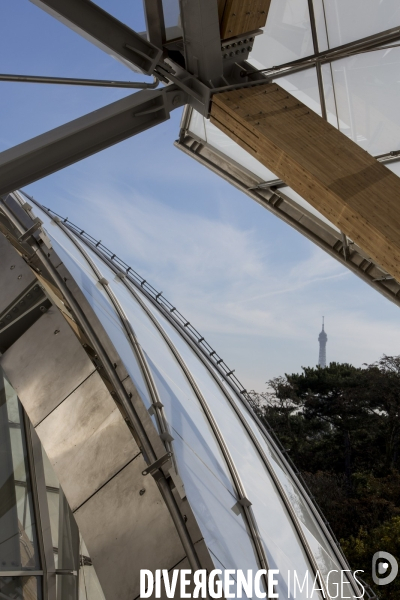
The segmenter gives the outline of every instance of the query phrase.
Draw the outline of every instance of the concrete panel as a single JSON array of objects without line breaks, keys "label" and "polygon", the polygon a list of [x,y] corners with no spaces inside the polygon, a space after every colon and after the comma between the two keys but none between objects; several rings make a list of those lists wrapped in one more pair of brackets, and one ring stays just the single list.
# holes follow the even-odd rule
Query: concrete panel
[{"label": "concrete panel", "polygon": [[139,581],[140,569],[172,568],[184,558],[185,554],[171,519],[152,476],[142,477],[142,471],[146,466],[141,454],[117,475],[74,513],[77,522],[88,549],[107,600],[124,599],[128,600],[136,598],[139,594]]},{"label": "concrete panel", "polygon": [[68,324],[56,308],[52,307],[27,331],[10,347],[0,359],[0,363],[21,401],[34,427],[82,383],[94,371],[94,366],[87,356]]},{"label": "concrete panel", "polygon": [[0,288],[0,314],[35,280],[35,276],[25,262],[1,232],[0,234],[0,279],[1,283]]},{"label": "concrete panel", "polygon": [[64,491],[72,510],[76,509],[140,452],[125,422],[98,373],[94,373],[82,384],[43,421],[36,430]]}]

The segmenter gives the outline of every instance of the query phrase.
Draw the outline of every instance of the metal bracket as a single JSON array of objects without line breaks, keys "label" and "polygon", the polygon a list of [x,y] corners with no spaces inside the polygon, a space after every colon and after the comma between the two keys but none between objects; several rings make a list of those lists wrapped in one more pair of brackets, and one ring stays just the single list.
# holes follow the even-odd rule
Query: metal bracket
[{"label": "metal bracket", "polygon": [[234,506],[233,506],[231,510],[238,516],[240,515],[241,511],[241,507],[248,508],[253,504],[245,497],[244,497],[240,499],[239,499]]},{"label": "metal bracket", "polygon": [[248,56],[253,48],[255,37],[263,33],[261,29],[259,29],[254,31],[245,33],[229,39],[221,41],[221,50],[224,63],[229,62],[234,62],[247,60]]},{"label": "metal bracket", "polygon": [[25,233],[21,235],[18,239],[19,242],[23,242],[27,241],[30,236],[41,227],[42,223],[42,222],[39,218],[35,218],[34,223]]},{"label": "metal bracket", "polygon": [[164,406],[161,402],[157,401],[153,403],[148,410],[148,412],[150,415],[154,415],[156,411],[155,412],[155,408],[162,409]]},{"label": "metal bracket", "polygon": [[143,470],[142,473],[143,476],[146,476],[150,474],[152,475],[162,467],[172,456],[172,452],[167,452],[167,453]]},{"label": "metal bracket", "polygon": [[173,467],[168,471],[180,497],[182,500],[186,498],[186,494],[183,482],[181,478],[177,472],[176,471],[174,467]]},{"label": "metal bracket", "polygon": [[166,82],[172,82],[180,89],[187,94],[187,102],[197,111],[204,116],[208,117],[210,109],[210,101],[212,89],[200,81],[198,78],[191,74],[178,64],[167,58],[163,64],[159,64],[155,71],[156,75]]},{"label": "metal bracket", "polygon": [[165,442],[171,443],[174,439],[171,434],[170,434],[166,431],[160,434],[160,438]]}]

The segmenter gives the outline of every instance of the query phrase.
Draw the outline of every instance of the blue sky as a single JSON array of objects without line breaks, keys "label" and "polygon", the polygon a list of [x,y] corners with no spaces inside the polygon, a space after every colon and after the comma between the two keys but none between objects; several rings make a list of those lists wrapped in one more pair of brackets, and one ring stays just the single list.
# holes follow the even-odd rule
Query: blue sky
[{"label": "blue sky", "polygon": [[[302,365],[315,365],[318,355],[318,338],[323,314],[326,319],[328,360],[347,361],[358,366],[377,359],[383,354],[398,354],[400,346],[400,313],[398,309],[310,242],[214,174],[172,146],[179,129],[181,109],[172,114],[170,121],[31,185],[24,189],[45,205],[68,217],[111,248],[163,292],[206,337],[248,388],[265,389],[266,379],[288,372],[300,371]],[[3,0],[1,7],[0,72],[75,77],[140,80],[144,78],[130,71],[43,12],[27,0]],[[0,150],[4,150],[29,138],[127,95],[127,91],[40,85],[0,83]],[[141,0],[102,0],[99,4],[137,30],[144,30]]]}]

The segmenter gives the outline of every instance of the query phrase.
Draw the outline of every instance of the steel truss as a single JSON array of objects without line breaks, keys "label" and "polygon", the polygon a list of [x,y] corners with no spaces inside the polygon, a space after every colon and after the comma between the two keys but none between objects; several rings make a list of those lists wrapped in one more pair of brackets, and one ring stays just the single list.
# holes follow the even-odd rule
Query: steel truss
[{"label": "steel truss", "polygon": [[[96,45],[119,60],[129,68],[157,78],[167,86],[151,92],[144,90],[0,153],[0,194],[5,194],[39,179],[158,124],[167,119],[171,110],[187,104],[208,117],[212,95],[221,91],[264,82],[271,77],[275,78],[316,66],[318,77],[322,114],[326,117],[321,68],[321,64],[359,53],[386,47],[400,39],[400,28],[396,28],[323,52],[319,52],[314,12],[312,0],[308,0],[314,47],[314,55],[266,70],[257,71],[246,62],[258,31],[221,43],[219,31],[217,0],[182,2],[183,41],[175,45],[171,53],[171,43],[165,43],[165,29],[161,0],[144,2],[149,41],[89,0],[29,0]],[[122,87],[153,88],[155,84],[57,78],[23,75],[0,75],[0,80],[40,83]],[[179,64],[175,61],[177,52],[176,48],[180,48],[181,58]]]}]

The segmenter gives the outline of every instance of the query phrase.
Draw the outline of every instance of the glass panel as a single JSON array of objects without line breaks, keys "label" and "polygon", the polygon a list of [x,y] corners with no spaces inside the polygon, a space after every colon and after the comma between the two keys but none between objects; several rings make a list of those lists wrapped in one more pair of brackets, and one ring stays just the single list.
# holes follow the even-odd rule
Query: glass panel
[{"label": "glass panel", "polygon": [[333,79],[332,68],[334,63],[330,64],[325,64],[321,65],[323,84],[325,103],[327,114],[327,118],[328,122],[336,128],[345,128],[346,124],[343,122],[339,122],[337,111],[337,106],[336,102],[335,91],[333,83]]},{"label": "glass panel", "polygon": [[60,228],[57,224],[53,222],[45,212],[35,207],[34,212],[44,221],[44,226],[54,245],[54,249],[72,275],[100,320],[115,347],[118,351],[130,376],[134,382],[140,394],[146,405],[150,407],[150,397],[140,369],[131,348],[130,344],[120,320],[110,299],[82,254],[76,246]]},{"label": "glass panel", "polygon": [[280,188],[280,191],[291,199],[297,204],[322,221],[338,232],[341,231],[310,204],[306,201],[290,187],[285,186],[285,187]]},{"label": "glass panel", "polygon": [[315,112],[321,116],[322,112],[321,111],[320,99],[316,69],[314,68],[309,68],[307,70],[291,74],[285,77],[277,78],[274,82],[286,90],[305,104]]},{"label": "glass panel", "polygon": [[37,543],[36,524],[33,510],[31,484],[27,456],[24,425],[22,415],[22,411],[15,393],[0,370],[0,570],[7,571],[35,570],[40,568],[40,564]]},{"label": "glass panel", "polygon": [[276,66],[313,54],[313,45],[307,0],[272,0],[266,25],[263,29],[264,33],[256,37],[253,50],[250,55],[249,62],[259,69]]},{"label": "glass panel", "polygon": [[400,65],[400,47],[391,49],[369,52],[332,63],[332,68],[336,102],[339,119],[340,130],[372,155],[378,155],[400,149],[400,88],[398,80],[398,76]]},{"label": "glass panel", "polygon": [[387,163],[385,166],[395,174],[400,177],[400,161],[396,162],[390,163]]},{"label": "glass panel", "polygon": [[74,518],[58,480],[43,447],[42,452],[51,529],[56,569],[75,571],[78,575],[63,574],[57,576],[57,600],[104,600],[104,596],[86,546],[80,534]]},{"label": "glass panel", "polygon": [[[306,557],[305,552],[281,498],[259,454],[239,418],[224,394],[207,369],[182,337],[168,321],[153,307],[152,311],[181,355],[200,389],[212,412],[233,459],[249,499],[263,540],[269,564],[273,568],[278,568],[282,576],[279,580],[282,585],[286,572],[295,569],[304,576],[311,568]],[[280,591],[283,596],[287,587],[286,581],[284,586]]]},{"label": "glass panel", "polygon": [[162,0],[164,15],[164,19],[166,31],[166,39],[170,40],[182,37],[183,34],[181,24],[180,11],[179,0]]},{"label": "glass panel", "polygon": [[174,440],[173,444],[180,475],[184,483],[186,493],[208,546],[223,564],[228,568],[258,569],[254,552],[242,515],[238,516],[231,510],[237,499],[226,464],[207,419],[189,382],[171,351],[157,329],[126,287],[107,265],[96,255],[88,249],[91,257],[98,265],[124,309],[145,353],[157,387]]},{"label": "glass panel", "polygon": [[[263,534],[264,540],[268,540],[267,553],[271,562],[283,572],[295,568],[300,573],[302,560],[304,569],[309,568],[298,538],[290,524],[290,518],[278,498],[279,494],[269,476],[259,455],[237,417],[208,371],[177,331],[143,294],[139,295],[160,322],[170,338],[179,350],[210,405],[227,443],[253,506],[257,522]],[[324,548],[325,553],[335,557],[329,542],[325,537],[300,492],[288,474],[285,467],[260,430],[254,417],[228,385],[211,365],[213,371],[246,420],[268,458],[284,489],[287,497],[298,518],[318,545]],[[291,566],[286,563],[291,554],[293,562]],[[279,533],[271,530],[275,527],[279,527]],[[319,557],[320,551],[316,550],[315,559]]]},{"label": "glass panel", "polygon": [[215,126],[208,120],[203,117],[193,110],[189,129],[194,135],[207,143],[221,153],[235,161],[238,165],[259,177],[263,181],[269,181],[277,179],[276,175],[265,167]]},{"label": "glass panel", "polygon": [[80,537],[80,561],[79,584],[79,600],[105,600],[105,598],[87,549],[82,537]]},{"label": "glass panel", "polygon": [[324,534],[303,497],[296,483],[289,474],[286,466],[277,454],[264,434],[252,413],[247,408],[232,389],[214,369],[229,394],[251,427],[253,432],[265,453],[269,459],[272,467],[277,475],[281,484],[285,490],[286,495],[299,520],[312,532],[312,534],[326,550],[330,555],[335,556],[329,541]]},{"label": "glass panel", "polygon": [[324,12],[321,16],[326,19],[319,18],[317,21],[318,25],[318,35],[324,27],[326,22],[328,42],[331,48],[338,46],[390,29],[394,28],[400,25],[400,6],[398,0],[350,0],[322,0]]},{"label": "glass panel", "polygon": [[78,576],[79,568],[79,533],[78,528],[61,487],[59,487],[59,506],[58,541],[57,555],[58,553],[58,569],[61,569],[75,572],[75,575],[64,575],[57,578],[57,600],[70,600],[77,598],[79,591],[79,580]]},{"label": "glass panel", "polygon": [[0,577],[0,597],[9,600],[42,600],[41,578],[35,577]]}]

